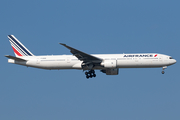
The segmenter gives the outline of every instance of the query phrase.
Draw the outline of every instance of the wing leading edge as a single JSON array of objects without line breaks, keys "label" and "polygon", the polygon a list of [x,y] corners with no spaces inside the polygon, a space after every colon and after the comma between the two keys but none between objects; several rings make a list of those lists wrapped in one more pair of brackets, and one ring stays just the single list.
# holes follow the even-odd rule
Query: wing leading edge
[{"label": "wing leading edge", "polygon": [[79,59],[79,60],[84,62],[85,63],[101,63],[102,61],[102,59],[89,54],[85,53],[81,51],[71,47],[65,44],[61,43],[58,43],[69,49],[71,53]]}]

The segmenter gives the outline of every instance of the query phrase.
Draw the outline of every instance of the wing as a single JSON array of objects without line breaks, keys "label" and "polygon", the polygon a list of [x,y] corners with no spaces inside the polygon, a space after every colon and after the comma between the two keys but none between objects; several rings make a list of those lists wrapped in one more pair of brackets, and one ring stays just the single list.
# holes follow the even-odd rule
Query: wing
[{"label": "wing", "polygon": [[71,47],[66,45],[67,44],[60,43],[60,44],[69,49],[72,54],[77,57],[77,58],[85,63],[98,63],[102,62],[102,59],[89,54],[83,52]]}]

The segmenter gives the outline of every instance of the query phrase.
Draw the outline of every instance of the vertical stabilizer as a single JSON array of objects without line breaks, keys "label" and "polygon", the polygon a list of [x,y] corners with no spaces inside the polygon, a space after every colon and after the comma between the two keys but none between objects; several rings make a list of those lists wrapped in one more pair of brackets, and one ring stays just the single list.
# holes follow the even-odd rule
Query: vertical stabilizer
[{"label": "vertical stabilizer", "polygon": [[9,40],[14,52],[16,56],[16,57],[21,56],[34,56],[20,41],[13,35],[8,35]]}]

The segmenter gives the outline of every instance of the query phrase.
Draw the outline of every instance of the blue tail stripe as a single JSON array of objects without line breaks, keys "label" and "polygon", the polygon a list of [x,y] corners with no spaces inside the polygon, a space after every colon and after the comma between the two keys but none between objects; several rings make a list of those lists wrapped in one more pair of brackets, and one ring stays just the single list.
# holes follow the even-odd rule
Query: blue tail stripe
[{"label": "blue tail stripe", "polygon": [[16,48],[17,49],[23,53],[23,54],[27,56],[27,53],[26,53],[22,50],[19,48],[20,47],[16,45],[16,43],[15,45],[11,39],[10,40],[10,41]]},{"label": "blue tail stripe", "polygon": [[25,52],[30,56],[32,56],[32,54],[30,53],[21,45],[10,35],[7,35],[20,47],[23,51],[24,49],[24,53]]}]

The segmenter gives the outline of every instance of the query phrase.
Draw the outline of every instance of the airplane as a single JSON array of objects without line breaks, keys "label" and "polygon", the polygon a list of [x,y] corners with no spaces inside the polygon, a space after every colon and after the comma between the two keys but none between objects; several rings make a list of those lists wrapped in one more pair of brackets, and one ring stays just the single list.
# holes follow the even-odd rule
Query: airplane
[{"label": "airplane", "polygon": [[73,55],[58,55],[40,56],[36,56],[29,51],[14,35],[8,35],[9,40],[15,54],[15,56],[7,55],[4,56],[8,58],[8,63],[10,63],[31,67],[50,70],[69,69],[76,69],[86,71],[85,74],[87,79],[89,78],[96,77],[95,70],[99,70],[107,75],[118,75],[119,71],[119,68],[155,68],[162,67],[162,74],[166,73],[164,71],[167,67],[176,63],[176,60],[174,59],[170,56],[162,54],[154,53],[148,53],[122,54],[88,54],[62,43],[58,43],[60,44],[68,49],[69,49],[72,54]]}]

